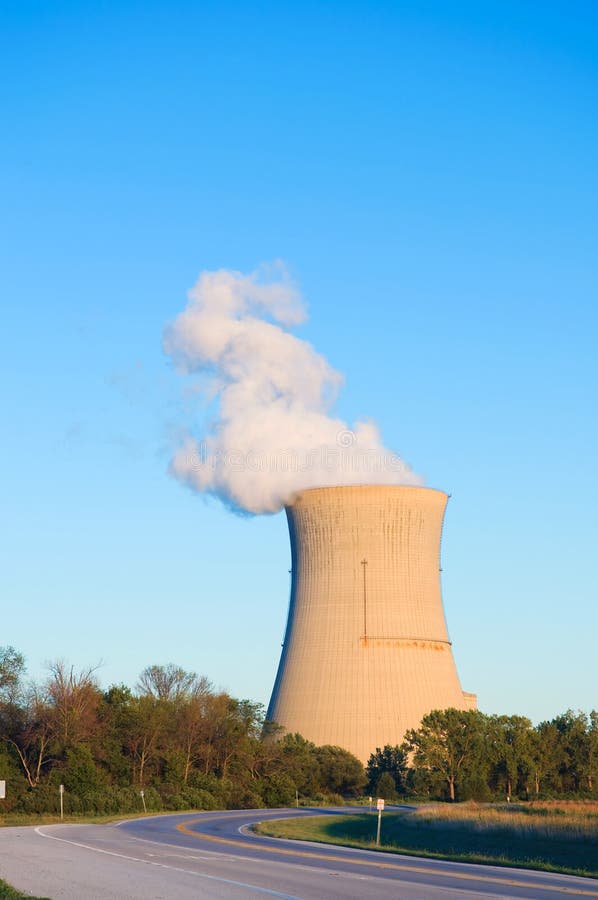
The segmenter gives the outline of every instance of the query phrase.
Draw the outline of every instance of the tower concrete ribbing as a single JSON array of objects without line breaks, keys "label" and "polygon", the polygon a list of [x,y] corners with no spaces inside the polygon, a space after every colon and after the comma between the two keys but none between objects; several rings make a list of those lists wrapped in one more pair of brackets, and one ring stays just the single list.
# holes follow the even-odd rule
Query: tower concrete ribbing
[{"label": "tower concrete ribbing", "polygon": [[289,616],[278,673],[267,715],[289,732],[297,732],[317,744],[333,744],[345,747],[365,762],[377,746],[400,743],[407,728],[417,727],[423,715],[435,708],[470,708],[476,699],[462,692],[453,658],[443,610],[439,576],[441,531],[447,495],[439,491],[416,487],[366,485],[308,489],[298,494],[287,509],[292,555],[292,577]]}]

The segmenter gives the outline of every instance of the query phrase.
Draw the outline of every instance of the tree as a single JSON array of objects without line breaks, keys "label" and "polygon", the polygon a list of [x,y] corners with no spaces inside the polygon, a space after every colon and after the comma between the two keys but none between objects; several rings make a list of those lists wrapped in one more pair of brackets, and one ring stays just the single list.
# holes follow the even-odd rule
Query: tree
[{"label": "tree", "polygon": [[11,646],[0,647],[0,703],[4,706],[14,706],[22,699],[23,687],[22,679],[25,673],[25,660],[23,655]]},{"label": "tree", "polygon": [[104,778],[94,759],[92,752],[89,746],[81,744],[77,746],[69,748],[66,753],[64,765],[64,772],[60,773],[67,790],[80,796],[90,791],[99,790],[105,783]]},{"label": "tree", "polygon": [[563,757],[562,746],[558,730],[553,722],[542,722],[530,733],[530,757],[535,796],[539,796],[542,784],[548,780],[556,790],[560,789],[559,778],[559,771]]},{"label": "tree", "polygon": [[[24,689],[22,680],[25,672],[25,663],[23,655],[10,646],[0,647],[0,737],[17,755],[31,787],[35,782],[35,776],[31,774],[30,761],[27,755],[25,733],[28,729],[29,724],[27,712],[26,693]],[[34,771],[37,766],[33,765]]]},{"label": "tree", "polygon": [[205,746],[206,719],[209,707],[207,699],[213,695],[207,691],[205,695],[195,694],[179,704],[175,714],[175,726],[176,746],[183,758],[183,782],[187,784],[193,766],[202,759],[202,750]]},{"label": "tree", "polygon": [[129,688],[124,685],[113,685],[103,694],[98,709],[98,730],[93,745],[95,756],[116,783],[123,786],[131,784],[133,766],[130,745],[130,739],[135,729],[137,720],[136,702]]},{"label": "tree", "polygon": [[153,665],[149,666],[141,673],[137,686],[137,692],[143,696],[151,696],[156,699],[177,702],[195,695],[200,695],[211,691],[211,684],[207,678],[198,676],[192,672],[187,672],[183,669],[169,662],[166,666]]},{"label": "tree", "polygon": [[44,770],[53,758],[63,757],[67,750],[90,738],[95,731],[100,694],[92,669],[76,673],[61,660],[50,665],[50,676],[43,686],[32,685],[28,690],[23,689],[21,680],[24,669],[23,656],[11,647],[0,649],[0,710],[4,738],[16,751],[29,785],[34,788],[39,784]]},{"label": "tree", "polygon": [[320,785],[323,790],[344,795],[351,795],[356,796],[361,793],[365,783],[365,775],[362,763],[351,752],[336,746],[324,745],[316,748],[315,755],[320,771]]},{"label": "tree", "polygon": [[251,764],[251,742],[258,739],[263,725],[263,705],[246,700],[236,700],[225,693],[215,697],[209,708],[209,718],[208,723],[210,730],[209,748],[212,760],[213,771],[222,779],[226,779],[229,775],[232,767],[238,772],[240,766],[248,775]]},{"label": "tree", "polygon": [[387,773],[392,777],[394,784],[394,791],[398,794],[404,794],[406,790],[407,770],[407,755],[403,746],[386,744],[383,748],[376,748],[375,752],[370,755],[366,769],[368,789],[372,794],[377,791],[381,775]]},{"label": "tree", "polygon": [[578,791],[582,789],[591,789],[592,779],[592,743],[590,734],[588,717],[582,712],[576,713],[570,709],[558,716],[553,721],[559,734],[562,751],[560,766],[561,788],[567,790]]},{"label": "tree", "polygon": [[531,767],[531,742],[530,738],[532,727],[531,721],[526,717],[516,716],[491,716],[488,721],[488,734],[491,745],[491,754],[495,769],[495,774],[503,777],[507,800],[510,801],[512,794],[517,788],[519,781]]},{"label": "tree", "polygon": [[316,754],[316,746],[297,733],[285,735],[278,743],[281,764],[283,771],[287,773],[292,780],[297,791],[304,796],[312,796],[318,791],[321,781],[319,765]]},{"label": "tree", "polygon": [[140,783],[144,783],[149,762],[187,785],[190,776],[193,763],[199,761],[206,749],[207,713],[212,693],[212,687],[208,679],[170,663],[164,666],[152,665],[143,670],[137,684],[138,696],[134,698],[134,725],[129,746],[135,760],[135,766]]},{"label": "tree", "polygon": [[598,778],[598,711],[592,710],[589,715],[588,734],[588,761],[587,782],[588,790],[593,791],[595,787],[595,783]]},{"label": "tree", "polygon": [[475,710],[464,711],[451,708],[444,710],[435,710],[424,716],[419,729],[407,731],[406,742],[409,748],[414,753],[413,764],[434,774],[440,774],[448,787],[450,800],[455,801],[455,787],[458,779],[463,773],[466,767],[479,755],[483,745],[483,714]]},{"label": "tree", "polygon": [[166,727],[166,712],[164,704],[151,695],[144,695],[133,699],[131,710],[130,729],[128,734],[127,747],[133,758],[134,764],[134,778],[142,788],[146,783],[148,765],[158,760],[159,741]]},{"label": "tree", "polygon": [[29,786],[33,788],[38,787],[45,769],[51,763],[51,747],[55,734],[55,720],[52,708],[44,691],[33,684],[23,697],[21,704],[12,711],[10,723],[3,736],[16,752]]},{"label": "tree", "polygon": [[59,660],[49,665],[50,677],[45,684],[45,690],[52,713],[53,736],[58,746],[58,750],[62,752],[80,742],[89,740],[95,732],[98,719],[98,709],[101,699],[101,695],[95,675],[96,667],[89,668],[76,673],[73,667],[68,668],[64,660]]},{"label": "tree", "polygon": [[395,786],[395,782],[390,772],[383,771],[377,783],[375,791],[376,796],[390,802],[395,802],[398,798]]}]

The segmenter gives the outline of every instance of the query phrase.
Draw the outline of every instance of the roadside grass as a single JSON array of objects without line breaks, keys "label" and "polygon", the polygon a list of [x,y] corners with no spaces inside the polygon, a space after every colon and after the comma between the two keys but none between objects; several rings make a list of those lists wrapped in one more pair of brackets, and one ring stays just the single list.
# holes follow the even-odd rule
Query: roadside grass
[{"label": "roadside grass", "polygon": [[488,833],[506,829],[512,834],[521,838],[558,840],[569,839],[596,841],[598,837],[598,801],[537,801],[526,803],[497,804],[491,805],[470,803],[454,805],[440,804],[432,806],[421,806],[413,810],[409,818],[410,822],[444,830],[453,827],[461,827],[464,823],[475,832]]},{"label": "roadside grass", "polygon": [[50,900],[50,898],[33,897],[32,895],[23,893],[13,888],[3,880],[0,880],[0,900]]},{"label": "roadside grass", "polygon": [[163,811],[165,810],[132,813],[128,812],[99,816],[81,814],[75,815],[65,815],[62,820],[58,814],[12,813],[0,815],[0,827],[23,827],[56,824],[106,824],[118,821],[157,816],[174,815],[202,812],[205,810],[192,809],[188,810]]},{"label": "roadside grass", "polygon": [[254,827],[257,833],[277,837],[344,845],[358,848],[447,860],[535,869],[598,878],[598,803],[574,801],[492,805],[471,803],[427,805],[401,813],[384,813],[382,817],[381,847],[375,845],[377,814],[342,815],[265,821]]}]

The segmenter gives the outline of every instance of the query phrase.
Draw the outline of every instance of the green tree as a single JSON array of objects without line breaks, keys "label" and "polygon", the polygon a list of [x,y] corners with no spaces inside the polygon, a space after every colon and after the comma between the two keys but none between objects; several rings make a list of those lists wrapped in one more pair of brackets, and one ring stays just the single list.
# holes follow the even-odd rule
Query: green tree
[{"label": "green tree", "polygon": [[283,773],[281,774],[276,774],[270,777],[263,777],[257,780],[256,785],[257,791],[262,798],[266,806],[271,807],[285,807],[289,806],[295,802],[295,785],[291,778],[287,775]]},{"label": "green tree", "polygon": [[304,796],[312,796],[319,791],[321,780],[319,765],[316,754],[316,747],[312,742],[308,741],[297,733],[285,735],[278,743],[282,770],[289,775],[297,791]]},{"label": "green tree", "polygon": [[165,730],[167,722],[167,707],[163,702],[150,695],[146,695],[133,698],[130,711],[129,724],[129,731],[126,738],[126,747],[133,760],[133,777],[140,787],[144,787],[148,781],[148,770],[153,767],[153,772],[157,775],[160,756],[160,741]]},{"label": "green tree", "polygon": [[176,746],[181,755],[182,761],[182,776],[184,784],[188,783],[193,767],[201,763],[203,753],[206,743],[206,721],[208,717],[210,692],[203,694],[194,694],[186,699],[178,707],[175,713],[174,732],[176,739]]},{"label": "green tree", "polygon": [[375,791],[376,796],[390,802],[395,802],[398,798],[395,785],[395,782],[390,772],[383,771],[378,780]]},{"label": "green tree", "polygon": [[484,718],[483,714],[476,710],[464,711],[450,708],[445,710],[435,710],[424,716],[419,729],[411,729],[406,736],[406,742],[413,755],[413,766],[429,771],[432,775],[441,775],[447,786],[450,800],[454,801],[456,797],[456,783],[467,767],[483,752]]},{"label": "green tree", "polygon": [[563,750],[559,732],[554,722],[542,722],[530,733],[530,752],[531,774],[535,796],[539,797],[542,786],[546,783],[556,791],[561,790],[560,771],[563,759]]},{"label": "green tree", "polygon": [[24,656],[11,646],[2,646],[0,650],[0,705],[5,706],[16,706],[22,700],[23,692],[23,679],[26,669]]},{"label": "green tree", "polygon": [[[33,684],[25,693],[19,705],[14,705],[10,711],[9,721],[2,723],[4,740],[13,748],[18,758],[29,786],[34,789],[39,785],[43,775],[50,766],[51,752],[55,734],[55,719],[52,708],[44,691]],[[2,716],[4,720],[5,709]]]},{"label": "green tree", "polygon": [[561,788],[566,791],[591,791],[593,787],[593,777],[596,766],[597,742],[596,727],[598,723],[595,711],[588,716],[580,711],[567,710],[552,721],[559,735],[562,752],[560,763],[560,770]]},{"label": "green tree", "polygon": [[254,741],[259,739],[263,724],[263,705],[246,700],[237,700],[226,695],[225,703],[220,707],[222,711],[214,734],[215,770],[219,777],[226,779],[231,772],[249,774]]},{"label": "green tree", "polygon": [[394,784],[394,789],[397,794],[402,794],[406,793],[407,775],[407,756],[404,746],[386,744],[383,748],[376,748],[375,752],[370,755],[366,768],[367,784],[368,790],[373,794],[377,789],[381,775],[387,773],[392,777]]},{"label": "green tree", "polygon": [[35,786],[39,781],[43,756],[37,773],[37,762],[31,750],[34,743],[35,717],[33,703],[29,709],[27,692],[22,684],[25,671],[25,661],[23,655],[10,646],[0,647],[0,738],[6,745],[9,753],[15,754],[31,787]]},{"label": "green tree", "polygon": [[102,696],[98,709],[98,730],[93,743],[94,757],[109,775],[114,783],[123,786],[130,785],[134,779],[133,764],[130,741],[137,725],[137,714],[136,701],[133,697],[130,688],[124,685],[112,685]]},{"label": "green tree", "polygon": [[520,782],[525,780],[525,776],[532,766],[531,755],[531,739],[532,725],[529,719],[519,716],[491,716],[487,721],[488,736],[490,744],[490,754],[494,769],[494,780],[502,779],[508,802],[517,789]]},{"label": "green tree", "polygon": [[594,791],[598,780],[598,711],[592,710],[589,715],[588,732],[588,760],[587,785],[589,791]]},{"label": "green tree", "polygon": [[365,784],[365,776],[363,764],[350,752],[337,746],[323,745],[316,748],[314,753],[320,772],[320,786],[322,790],[343,795],[357,796],[361,793]]},{"label": "green tree", "polygon": [[105,785],[105,780],[93,757],[90,747],[85,745],[78,745],[67,750],[61,776],[66,789],[81,797],[88,792],[97,790]]}]

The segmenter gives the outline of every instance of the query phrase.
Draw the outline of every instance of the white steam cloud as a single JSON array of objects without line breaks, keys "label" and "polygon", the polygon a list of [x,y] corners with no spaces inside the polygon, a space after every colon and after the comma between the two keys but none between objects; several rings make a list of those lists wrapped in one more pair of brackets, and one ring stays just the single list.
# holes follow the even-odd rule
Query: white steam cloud
[{"label": "white steam cloud", "polygon": [[307,318],[302,298],[280,262],[246,274],[228,270],[202,273],[190,293],[187,307],[165,330],[164,349],[182,373],[207,375],[218,400],[218,414],[207,434],[200,437],[189,436],[171,460],[171,473],[197,491],[213,494],[238,511],[255,513],[276,512],[299,490],[311,487],[369,483],[418,484],[422,482],[394,453],[383,446],[377,427],[372,422],[356,422],[352,427],[329,413],[344,378],[307,342],[298,338],[288,330]]}]

